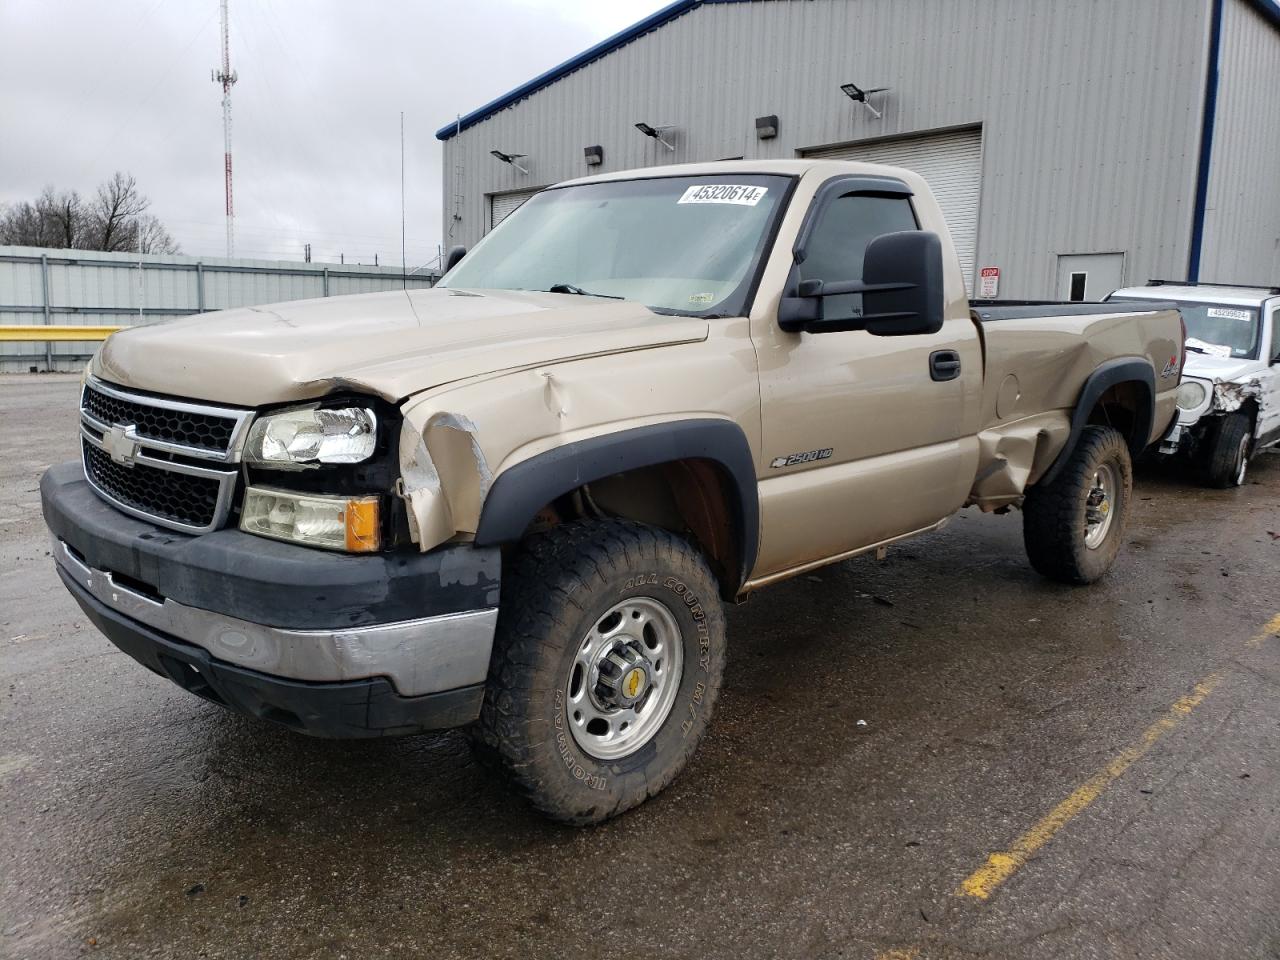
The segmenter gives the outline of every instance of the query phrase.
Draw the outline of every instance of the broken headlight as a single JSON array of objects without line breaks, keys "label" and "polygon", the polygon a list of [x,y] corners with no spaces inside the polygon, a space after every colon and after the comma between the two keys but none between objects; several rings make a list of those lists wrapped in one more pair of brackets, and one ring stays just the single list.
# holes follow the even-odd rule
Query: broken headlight
[{"label": "broken headlight", "polygon": [[359,407],[329,408],[310,406],[264,415],[255,420],[250,430],[243,457],[248,464],[281,469],[298,469],[323,464],[347,464],[363,462],[374,454],[377,440],[377,419],[372,409]]},{"label": "broken headlight", "polygon": [[1176,404],[1179,409],[1186,411],[1194,410],[1201,406],[1207,397],[1207,391],[1203,385],[1194,381],[1185,381],[1178,388],[1176,396]]}]

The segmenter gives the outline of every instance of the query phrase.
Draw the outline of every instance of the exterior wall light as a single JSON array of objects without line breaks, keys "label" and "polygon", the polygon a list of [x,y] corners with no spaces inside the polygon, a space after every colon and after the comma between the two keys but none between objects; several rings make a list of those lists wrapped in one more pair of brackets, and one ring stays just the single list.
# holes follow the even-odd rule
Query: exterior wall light
[{"label": "exterior wall light", "polygon": [[527,176],[530,171],[516,161],[526,158],[526,155],[520,154],[508,154],[496,149],[490,151],[492,156],[502,162],[512,166],[521,173]]},{"label": "exterior wall light", "polygon": [[602,146],[598,145],[584,147],[584,156],[587,165],[592,166],[602,165],[604,154]]},{"label": "exterior wall light", "polygon": [[755,128],[758,139],[765,140],[775,138],[778,133],[778,119],[777,115],[769,115],[755,118]]},{"label": "exterior wall light", "polygon": [[644,135],[655,140],[663,145],[667,150],[675,152],[674,146],[661,136],[664,132],[674,129],[673,125],[651,125],[643,122],[635,123],[635,127]]},{"label": "exterior wall light", "polygon": [[853,83],[846,83],[841,85],[840,89],[852,100],[863,105],[871,114],[874,119],[881,119],[882,113],[870,104],[868,97],[872,94],[887,92],[889,87],[864,89]]}]

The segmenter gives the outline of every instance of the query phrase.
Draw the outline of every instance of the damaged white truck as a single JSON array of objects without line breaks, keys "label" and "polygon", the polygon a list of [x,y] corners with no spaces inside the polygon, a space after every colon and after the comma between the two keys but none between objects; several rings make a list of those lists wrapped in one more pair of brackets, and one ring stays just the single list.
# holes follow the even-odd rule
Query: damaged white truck
[{"label": "damaged white truck", "polygon": [[1244,484],[1250,459],[1259,452],[1280,443],[1280,286],[1151,281],[1146,287],[1125,288],[1110,295],[1109,301],[1171,301],[1178,306],[1186,324],[1188,357],[1178,395],[1178,421],[1158,446],[1158,453],[1191,461],[1207,484],[1219,488]]},{"label": "damaged white truck", "polygon": [[121,649],[158,674],[213,703],[317,736],[374,737],[466,726],[472,740],[544,814],[575,824],[602,821],[661,791],[684,766],[704,735],[720,690],[727,649],[722,604],[802,572],[940,527],[965,504],[996,512],[1022,506],[1026,549],[1036,570],[1067,583],[1089,583],[1106,573],[1121,546],[1131,496],[1131,458],[1168,431],[1184,357],[1178,313],[1159,304],[971,305],[943,217],[924,180],[904,169],[795,159],[654,168],[575,181],[539,193],[455,263],[437,288],[291,303],[219,313],[121,332],[107,340],[87,371],[80,404],[81,460],[49,469],[40,486],[59,575],[93,622]]}]

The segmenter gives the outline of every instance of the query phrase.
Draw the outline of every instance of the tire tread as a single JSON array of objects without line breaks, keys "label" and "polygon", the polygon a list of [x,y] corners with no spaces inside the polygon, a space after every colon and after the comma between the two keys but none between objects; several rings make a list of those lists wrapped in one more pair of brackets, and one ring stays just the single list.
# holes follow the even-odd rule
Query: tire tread
[{"label": "tire tread", "polygon": [[[671,764],[638,795],[624,795],[604,808],[575,809],[572,798],[539,773],[537,748],[546,740],[533,731],[539,724],[549,733],[550,723],[529,714],[530,694],[540,683],[559,682],[546,668],[547,657],[542,654],[548,636],[574,630],[586,608],[580,600],[595,586],[608,582],[608,571],[617,572],[620,563],[633,570],[644,561],[676,555],[700,568],[709,595],[715,597],[715,582],[700,552],[689,542],[667,531],[624,520],[570,522],[529,537],[513,552],[503,576],[503,596],[484,701],[479,717],[466,731],[480,763],[496,771],[537,810],[554,820],[574,824],[595,823],[616,815],[661,792],[682,769],[705,733],[705,726],[684,742],[679,761]],[[707,717],[712,713],[722,680],[723,658],[718,658],[704,696]]]},{"label": "tire tread", "polygon": [[[1024,543],[1032,568],[1047,578],[1070,584],[1088,584],[1102,575],[1088,568],[1079,529],[1082,487],[1090,482],[1094,465],[1119,449],[1126,490],[1123,512],[1127,513],[1129,501],[1128,486],[1131,470],[1127,445],[1119,432],[1109,427],[1091,425],[1085,427],[1062,469],[1051,483],[1036,485],[1027,492],[1023,508]],[[1122,536],[1126,519],[1124,515],[1114,518],[1110,536]]]},{"label": "tire tread", "polygon": [[1252,426],[1250,418],[1246,413],[1237,411],[1227,415],[1215,429],[1204,466],[1204,482],[1211,487],[1223,489],[1235,486],[1238,473],[1236,455],[1240,442],[1250,433]]}]

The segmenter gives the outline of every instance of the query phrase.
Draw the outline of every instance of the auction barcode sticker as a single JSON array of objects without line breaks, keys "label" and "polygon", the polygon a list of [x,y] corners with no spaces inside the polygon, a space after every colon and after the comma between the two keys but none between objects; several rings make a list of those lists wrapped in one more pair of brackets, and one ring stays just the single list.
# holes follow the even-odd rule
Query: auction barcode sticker
[{"label": "auction barcode sticker", "polygon": [[1249,322],[1253,319],[1251,311],[1226,308],[1212,307],[1207,310],[1207,316],[1217,318],[1232,319],[1245,322]]},{"label": "auction barcode sticker", "polygon": [[716,203],[755,206],[767,193],[768,187],[731,184],[706,184],[689,187],[677,202],[681,204],[692,203]]}]

